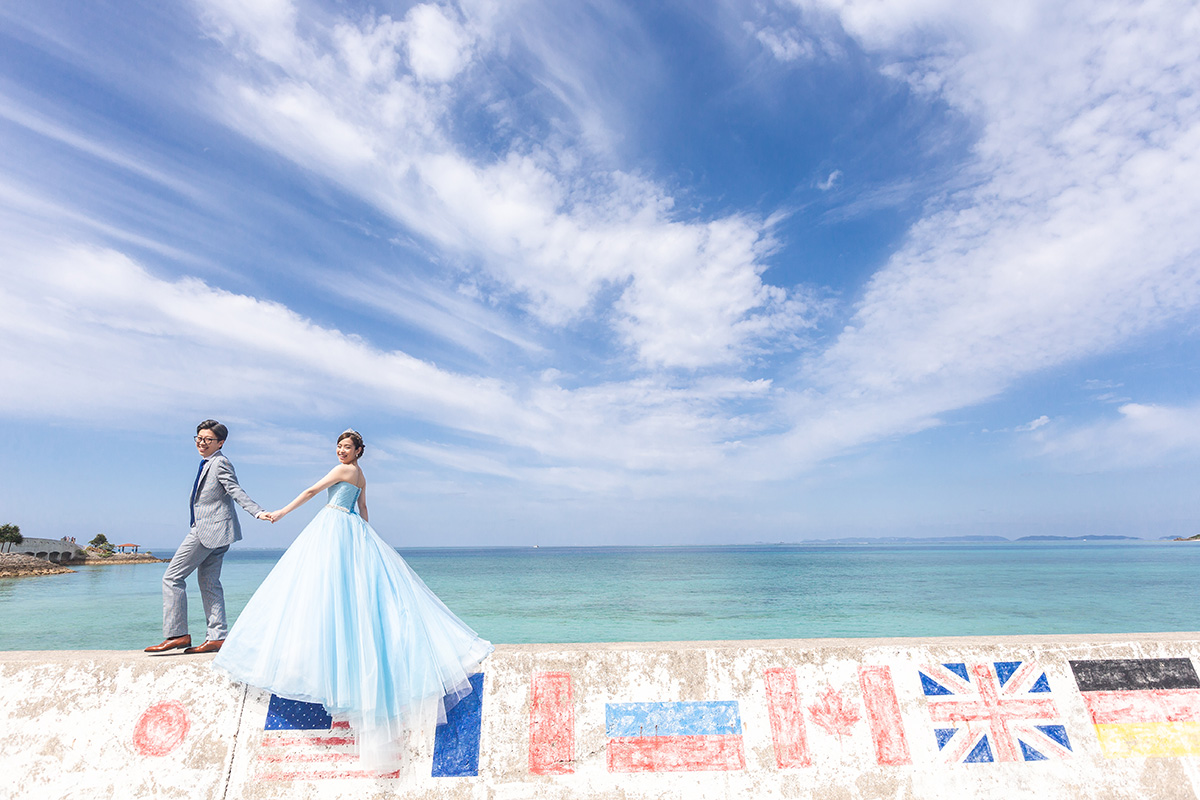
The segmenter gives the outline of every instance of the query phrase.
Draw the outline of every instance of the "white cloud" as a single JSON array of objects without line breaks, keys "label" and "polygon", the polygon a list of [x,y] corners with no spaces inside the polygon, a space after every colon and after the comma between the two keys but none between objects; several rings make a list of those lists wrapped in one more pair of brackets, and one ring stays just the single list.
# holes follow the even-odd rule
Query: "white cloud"
[{"label": "white cloud", "polygon": [[493,352],[498,341],[502,341],[528,352],[542,353],[546,350],[528,331],[522,330],[513,320],[478,302],[478,298],[461,291],[447,291],[416,275],[391,275],[377,269],[359,271],[354,275],[321,273],[308,276],[312,284],[351,301],[356,308],[373,311],[384,318],[400,320],[428,335],[437,336],[471,353],[482,355]]},{"label": "white cloud", "polygon": [[205,14],[206,21],[217,28],[221,35],[240,39],[262,58],[279,63],[294,65],[309,55],[299,48],[295,33],[297,12],[292,0],[205,0],[197,5]]},{"label": "white cloud", "polygon": [[[332,30],[339,47],[323,50],[321,30],[283,44],[286,16],[276,15],[272,47],[242,48],[256,36],[241,29],[250,19],[214,3],[215,31],[240,60],[231,61],[225,82],[228,105],[218,110],[235,128],[363,198],[458,259],[462,267],[477,268],[521,299],[528,311],[545,324],[558,327],[592,313],[611,318],[616,333],[643,366],[693,369],[738,362],[769,342],[790,341],[812,321],[804,299],[761,281],[771,247],[766,221],[740,214],[699,222],[675,214],[672,198],[652,182],[597,165],[597,155],[547,143],[537,147],[517,138],[497,157],[481,157],[461,151],[450,139],[448,116],[455,100],[472,97],[479,87],[443,84],[463,71],[475,50],[470,42],[489,33],[480,23],[461,25],[433,6],[414,7],[402,26],[412,72],[398,68],[388,50],[398,47],[396,25],[383,18],[356,23],[340,19]],[[615,286],[620,298],[610,309],[594,307]],[[505,30],[536,39],[535,25]]]},{"label": "white cloud", "polygon": [[1047,415],[1043,415],[1025,424],[1014,427],[1014,430],[1018,432],[1029,432],[1034,431],[1047,425],[1050,423],[1050,419]]},{"label": "white cloud", "polygon": [[61,125],[27,108],[14,98],[0,93],[0,117],[24,128],[37,135],[62,144],[133,174],[154,182],[176,193],[194,199],[200,199],[201,195],[194,186],[148,164],[144,152],[137,157],[127,153],[121,152],[105,144]]},{"label": "white cloud", "polygon": [[[727,477],[778,479],[830,458],[939,424],[939,416],[997,395],[1022,376],[1100,353],[1195,314],[1200,306],[1200,99],[1195,9],[1109,5],[1023,6],[1000,26],[951,2],[832,4],[833,10],[887,72],[943,99],[980,132],[962,187],[949,187],[857,298],[850,324],[791,378],[774,382],[741,378],[744,362],[769,349],[778,363],[820,308],[802,293],[765,283],[762,270],[775,250],[770,219],[742,212],[700,219],[678,210],[666,187],[620,169],[595,133],[605,118],[582,69],[533,24],[536,6],[478,13],[417,6],[404,19],[298,16],[290,2],[207,3],[213,32],[226,47],[213,111],[238,131],[369,203],[428,241],[460,298],[426,286],[392,296],[343,281],[342,293],[436,330],[445,339],[478,353],[495,337],[532,353],[541,343],[489,309],[521,305],[540,326],[602,323],[634,356],[610,372],[641,379],[578,378],[537,363],[535,378],[498,378],[455,372],[342,331],[323,326],[281,305],[190,277],[168,279],[128,254],[102,247],[34,244],[15,232],[32,216],[184,261],[176,250],[1,184],[0,203],[10,206],[3,240],[6,281],[0,287],[0,406],[7,414],[89,418],[108,410],[153,415],[190,402],[201,364],[212,398],[297,428],[297,420],[364,408],[428,422],[443,440],[394,442],[394,450],[451,469],[577,488],[673,487],[692,494]],[[534,136],[511,122],[519,113],[496,98],[498,155],[470,151],[455,138],[453,108],[477,97],[477,65],[492,52],[522,41],[561,104]],[[1100,452],[1105,441],[1165,458],[1191,451],[1171,445],[1168,430],[1192,430],[1196,411],[1132,405],[1111,425],[1066,431],[1042,417],[1023,426],[1052,456]],[[174,178],[41,119],[9,116],[24,127],[167,187]],[[783,54],[808,34],[774,26]],[[871,203],[895,202],[900,185]]]},{"label": "white cloud", "polygon": [[285,415],[307,410],[324,414],[365,401],[466,430],[483,431],[500,418],[518,426],[523,413],[501,382],[448,373],[403,353],[378,351],[355,336],[319,327],[278,304],[227,292],[190,278],[173,281],[157,278],[119,252],[87,247],[72,247],[55,251],[10,251],[12,272],[0,290],[4,311],[4,346],[0,354],[6,380],[0,403],[8,413],[25,414],[37,411],[69,417],[119,411],[156,414],[191,397],[200,385],[214,403],[274,404]]},{"label": "white cloud", "polygon": [[833,188],[837,183],[841,177],[842,174],[840,170],[833,170],[826,178],[817,184],[817,188],[823,191],[827,191]]},{"label": "white cloud", "polygon": [[[318,420],[365,414],[426,422],[450,440],[469,441],[471,446],[429,443],[397,445],[398,450],[447,467],[553,485],[602,490],[641,483],[646,490],[662,474],[694,475],[718,469],[731,441],[756,436],[775,421],[768,412],[750,410],[770,397],[770,382],[711,377],[676,385],[659,378],[564,389],[554,371],[520,383],[449,371],[396,350],[382,350],[354,334],[320,326],[277,303],[226,291],[195,278],[161,279],[124,254],[105,248],[51,244],[1,225],[0,231],[6,254],[6,279],[0,286],[0,409],[7,416],[87,421],[103,417],[152,425],[202,401],[205,408],[225,408],[225,417],[254,420],[247,430],[302,427]],[[320,444],[310,438],[297,453],[310,453]]]},{"label": "white cloud", "polygon": [[910,51],[921,48],[922,54],[927,54],[931,40],[952,41],[970,47],[979,39],[992,38],[995,34],[1008,35],[1027,31],[1034,19],[1039,4],[1031,0],[1017,0],[1004,4],[964,3],[953,0],[791,0],[796,6],[806,9],[827,9],[835,12],[847,31],[871,49]]},{"label": "white cloud", "polygon": [[445,82],[455,77],[469,63],[472,36],[436,5],[422,4],[413,7],[406,16],[406,41],[409,61],[413,74],[421,80]]},{"label": "white cloud", "polygon": [[[1196,316],[1200,306],[1200,172],[1200,59],[1193,43],[1200,30],[1200,8],[1167,4],[1085,3],[1022,5],[999,25],[992,25],[1001,10],[943,2],[827,3],[862,44],[920,87],[931,87],[981,131],[968,169],[975,182],[939,199],[866,288],[849,325],[804,374],[813,389],[796,408],[808,415],[786,438],[785,454],[798,459],[820,458],[859,444],[936,424],[938,415],[994,397],[1018,377],[1111,350],[1135,337]],[[918,45],[928,58],[911,58]]]},{"label": "white cloud", "polygon": [[1053,434],[1044,432],[1036,435],[1036,452],[1074,471],[1124,470],[1179,461],[1200,459],[1200,406],[1167,406],[1150,404],[1128,403],[1118,408],[1119,417],[1069,429]]},{"label": "white cloud", "polygon": [[779,32],[770,28],[765,28],[755,32],[755,36],[771,53],[778,60],[782,62],[789,62],[804,58],[811,58],[813,54],[813,47],[808,41],[799,39],[790,31]]}]

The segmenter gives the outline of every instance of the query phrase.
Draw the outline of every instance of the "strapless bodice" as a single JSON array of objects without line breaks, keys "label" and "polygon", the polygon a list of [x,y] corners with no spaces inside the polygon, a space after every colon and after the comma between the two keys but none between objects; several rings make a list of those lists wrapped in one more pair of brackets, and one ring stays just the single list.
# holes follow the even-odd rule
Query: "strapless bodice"
[{"label": "strapless bodice", "polygon": [[348,513],[356,513],[356,503],[361,490],[358,486],[351,483],[342,481],[330,486],[328,490],[327,506],[339,509]]}]

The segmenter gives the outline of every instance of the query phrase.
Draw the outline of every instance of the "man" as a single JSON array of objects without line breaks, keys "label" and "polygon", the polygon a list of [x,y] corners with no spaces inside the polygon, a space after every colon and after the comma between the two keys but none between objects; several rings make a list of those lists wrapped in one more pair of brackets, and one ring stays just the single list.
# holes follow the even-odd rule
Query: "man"
[{"label": "man", "polygon": [[[232,464],[220,451],[229,433],[225,425],[211,419],[198,424],[195,444],[202,459],[191,494],[191,529],[172,558],[163,579],[163,643],[145,648],[147,653],[159,653],[180,648],[187,654],[215,652],[220,649],[228,630],[220,574],[224,555],[232,543],[242,538],[234,501],[258,519],[270,521],[265,510],[253,501],[239,485]],[[188,633],[186,579],[194,571],[198,571],[198,579],[207,622],[207,635],[203,644],[193,647]]]}]

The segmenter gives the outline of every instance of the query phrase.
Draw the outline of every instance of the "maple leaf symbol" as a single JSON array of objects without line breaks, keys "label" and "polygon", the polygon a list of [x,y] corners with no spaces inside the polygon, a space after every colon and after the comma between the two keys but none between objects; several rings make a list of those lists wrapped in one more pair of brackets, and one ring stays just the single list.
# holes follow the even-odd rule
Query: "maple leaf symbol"
[{"label": "maple leaf symbol", "polygon": [[820,726],[830,734],[840,737],[851,733],[854,725],[859,721],[860,716],[856,707],[846,701],[842,694],[834,690],[831,686],[827,686],[821,696],[819,702],[808,707],[809,713],[814,723]]}]

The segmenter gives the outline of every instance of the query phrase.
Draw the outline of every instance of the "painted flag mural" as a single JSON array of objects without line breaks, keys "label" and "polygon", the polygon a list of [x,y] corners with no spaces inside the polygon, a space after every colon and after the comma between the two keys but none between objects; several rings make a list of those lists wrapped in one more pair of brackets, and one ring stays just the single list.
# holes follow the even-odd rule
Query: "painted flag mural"
[{"label": "painted flag mural", "polygon": [[529,772],[543,776],[574,773],[574,706],[571,675],[566,672],[540,672],[532,674],[530,703]]},{"label": "painted flag mural", "polygon": [[1191,660],[1187,658],[1123,659],[1069,661],[1071,668],[1090,715],[1104,755],[1109,758],[1191,756],[1200,755],[1200,681]]},{"label": "painted flag mural", "polygon": [[776,764],[779,769],[792,769],[812,766],[812,762],[800,693],[795,670],[791,668],[774,668],[764,671],[764,682]]},{"label": "painted flag mural", "polygon": [[399,772],[381,773],[361,769],[355,750],[355,741],[348,723],[333,720],[321,705],[287,699],[271,695],[257,762],[256,779],[266,781],[312,781],[360,777],[381,778],[396,778]]},{"label": "painted flag mural", "polygon": [[1045,673],[1029,662],[1004,661],[970,665],[961,662],[923,666],[918,672],[940,754],[946,762],[977,763],[1050,760],[1068,757],[1073,753],[1066,729],[1062,724]]},{"label": "painted flag mural", "polygon": [[910,764],[911,758],[889,667],[877,665],[864,665],[859,668],[860,685],[877,761],[881,765],[896,766]]},{"label": "painted flag mural", "polygon": [[[263,736],[256,759],[256,779],[267,781],[312,781],[351,778],[398,778],[399,771],[374,771],[362,769],[357,754],[352,730],[347,722],[334,720],[321,705],[282,698],[272,694],[269,701]],[[470,676],[472,691],[447,711],[445,723],[438,725],[435,730],[431,777],[458,777],[478,775],[484,673]]]},{"label": "painted flag mural", "polygon": [[606,729],[609,772],[637,772],[727,770],[745,769],[742,729],[738,703],[734,701],[703,701],[698,702],[624,703],[606,704]]},{"label": "painted flag mural", "polygon": [[483,672],[470,675],[471,693],[462,698],[446,712],[446,721],[436,727],[431,773],[431,777],[461,777],[478,775],[478,771],[482,718]]},{"label": "painted flag mural", "polygon": [[861,707],[844,687],[840,691],[829,684],[806,705],[798,687],[795,668],[771,668],[764,671],[764,684],[776,766],[779,770],[811,767],[814,761],[809,747],[805,710],[815,726],[840,739],[851,736],[859,724],[865,724],[870,735],[876,762],[881,765],[896,766],[912,763],[889,666],[865,665],[860,667],[858,687],[861,691]]}]

